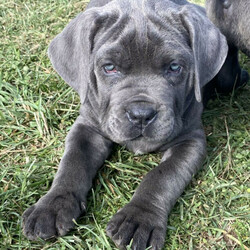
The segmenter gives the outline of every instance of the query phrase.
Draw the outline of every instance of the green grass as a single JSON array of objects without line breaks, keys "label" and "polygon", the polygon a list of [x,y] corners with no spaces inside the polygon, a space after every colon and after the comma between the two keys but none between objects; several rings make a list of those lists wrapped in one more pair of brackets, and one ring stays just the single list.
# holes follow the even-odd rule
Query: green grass
[{"label": "green grass", "polygon": [[[106,224],[116,211],[128,202],[143,176],[160,161],[160,156],[156,154],[146,155],[138,157],[117,146],[113,154],[99,172],[88,199],[88,213],[79,219],[75,228],[67,236],[49,241],[30,242],[24,237],[21,230],[21,215],[25,209],[36,202],[49,188],[63,152],[65,137],[78,114],[79,98],[53,70],[47,56],[47,47],[52,38],[78,13],[84,9],[85,2],[74,0],[42,0],[38,1],[26,0],[0,0],[1,39],[0,44],[0,188],[0,249],[116,249],[105,233]],[[194,178],[174,207],[169,219],[165,249],[247,249],[249,245],[250,218],[249,207],[249,171],[250,163],[249,154],[250,138],[249,134],[250,128],[249,118],[250,112],[250,86],[229,96],[218,98],[210,104],[203,117],[208,143],[208,156],[203,168]],[[250,71],[250,60],[241,54],[241,65]],[[205,1],[195,1],[201,4]]]}]

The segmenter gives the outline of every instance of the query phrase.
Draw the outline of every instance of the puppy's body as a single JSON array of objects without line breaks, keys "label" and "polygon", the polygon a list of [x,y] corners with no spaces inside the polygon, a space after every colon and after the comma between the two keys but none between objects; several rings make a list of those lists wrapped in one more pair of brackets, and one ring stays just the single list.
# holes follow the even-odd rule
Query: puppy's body
[{"label": "puppy's body", "polygon": [[226,37],[230,46],[235,46],[249,56],[250,56],[250,4],[249,0],[206,0],[206,10],[208,16],[212,21],[221,31]]},{"label": "puppy's body", "polygon": [[29,239],[46,238],[57,235],[64,235],[73,225],[73,220],[85,211],[87,194],[98,169],[109,155],[114,142],[125,146],[136,153],[145,153],[155,151],[163,151],[163,157],[160,165],[148,173],[135,193],[131,201],[112,218],[107,229],[108,234],[118,246],[124,247],[133,239],[133,249],[144,249],[150,245],[155,249],[160,249],[164,243],[168,214],[190,180],[200,167],[205,156],[206,146],[201,120],[203,106],[201,94],[205,85],[217,74],[224,62],[227,54],[227,44],[225,38],[207,18],[203,9],[183,0],[127,0],[99,1],[95,0],[90,3],[87,11],[78,15],[52,42],[49,48],[49,55],[54,67],[64,80],[78,92],[81,100],[80,114],[67,137],[65,151],[50,191],[24,213],[24,233]]},{"label": "puppy's body", "polygon": [[249,80],[249,76],[246,71],[241,69],[238,59],[238,48],[246,54],[246,55],[250,56],[250,4],[249,0],[206,0],[206,7],[207,15],[211,20],[220,30],[226,37],[228,42],[229,48],[228,54],[225,63],[219,73],[206,87],[206,95],[204,100],[205,104],[211,95],[215,94],[215,90],[219,93],[228,93],[235,89],[244,85]]}]

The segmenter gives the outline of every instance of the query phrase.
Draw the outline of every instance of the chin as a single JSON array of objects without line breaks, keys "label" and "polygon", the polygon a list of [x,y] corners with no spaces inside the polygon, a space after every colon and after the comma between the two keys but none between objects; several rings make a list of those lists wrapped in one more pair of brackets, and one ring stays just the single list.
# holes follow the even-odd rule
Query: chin
[{"label": "chin", "polygon": [[139,137],[135,139],[126,141],[124,143],[120,143],[123,145],[129,150],[138,155],[144,154],[156,151],[168,141],[165,136],[160,140],[157,140],[153,138],[146,138],[142,136]]}]

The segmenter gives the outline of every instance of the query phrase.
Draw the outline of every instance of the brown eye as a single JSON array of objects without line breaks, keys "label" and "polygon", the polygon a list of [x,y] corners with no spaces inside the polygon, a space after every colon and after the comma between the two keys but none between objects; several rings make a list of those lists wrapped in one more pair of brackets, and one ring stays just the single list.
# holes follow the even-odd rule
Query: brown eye
[{"label": "brown eye", "polygon": [[112,64],[108,64],[103,67],[105,72],[108,74],[118,73],[117,72],[116,67]]}]

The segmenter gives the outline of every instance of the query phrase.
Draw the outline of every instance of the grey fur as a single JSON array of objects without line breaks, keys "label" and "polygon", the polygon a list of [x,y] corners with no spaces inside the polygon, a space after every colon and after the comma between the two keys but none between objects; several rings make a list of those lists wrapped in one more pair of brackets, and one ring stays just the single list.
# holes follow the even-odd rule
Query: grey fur
[{"label": "grey fur", "polygon": [[250,57],[250,28],[249,24],[250,14],[250,4],[249,0],[206,0],[206,10],[208,16],[212,21],[221,31],[226,37],[228,42],[229,48],[227,57],[225,62],[219,73],[216,76],[210,83],[206,85],[205,90],[206,94],[203,100],[205,104],[209,98],[216,95],[216,93],[228,93],[237,88],[244,86],[249,80],[249,75],[247,71],[241,69],[238,58],[238,49],[242,50],[245,53]]},{"label": "grey fur", "polygon": [[250,4],[249,0],[206,0],[206,8],[208,16],[213,22],[217,27],[219,27],[222,32],[227,38],[229,44],[237,47],[249,56],[250,56],[250,25],[249,21],[250,17]]},{"label": "grey fur", "polygon": [[[65,151],[51,188],[47,194],[25,212],[23,216],[24,233],[30,240],[39,237],[46,239],[55,236],[65,235],[73,225],[72,218],[77,219],[85,210],[87,193],[91,187],[92,180],[98,169],[111,152],[113,142],[121,144],[136,153],[145,153],[153,151],[163,151],[163,156],[161,164],[146,175],[130,202],[113,217],[107,227],[107,233],[120,248],[124,247],[133,239],[133,249],[144,249],[150,245],[155,249],[160,249],[164,243],[168,214],[178,198],[202,164],[206,150],[205,137],[201,121],[203,106],[201,101],[203,88],[219,71],[227,56],[227,46],[225,38],[207,18],[203,9],[184,0],[117,0],[111,1],[93,0],[86,11],[78,15],[51,43],[49,50],[49,56],[54,67],[64,80],[78,92],[81,100],[80,114],[67,137]],[[111,63],[117,67],[117,73],[109,74],[104,72],[103,66]],[[170,71],[170,65],[174,62],[181,66],[180,71]]]}]

